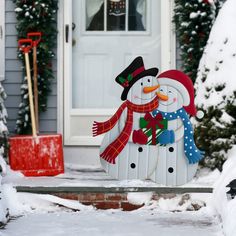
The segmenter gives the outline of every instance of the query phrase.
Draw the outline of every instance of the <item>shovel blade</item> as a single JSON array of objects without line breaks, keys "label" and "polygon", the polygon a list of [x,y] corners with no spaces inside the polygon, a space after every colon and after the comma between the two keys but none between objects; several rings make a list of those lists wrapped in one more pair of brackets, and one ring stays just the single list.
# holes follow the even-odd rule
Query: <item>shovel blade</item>
[{"label": "shovel blade", "polygon": [[18,170],[22,172],[26,176],[54,176],[64,172],[63,148],[62,145],[62,136],[59,134],[52,134],[48,135],[41,135],[34,137],[31,135],[23,135],[11,137],[9,140],[10,145],[9,156],[10,167],[14,170]]}]

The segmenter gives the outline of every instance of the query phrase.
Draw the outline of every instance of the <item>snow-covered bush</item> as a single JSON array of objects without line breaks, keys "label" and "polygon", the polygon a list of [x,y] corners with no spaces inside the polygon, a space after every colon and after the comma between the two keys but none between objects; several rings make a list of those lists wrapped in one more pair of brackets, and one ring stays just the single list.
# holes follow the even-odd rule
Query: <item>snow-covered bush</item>
[{"label": "snow-covered bush", "polygon": [[226,159],[228,150],[236,143],[236,85],[236,31],[234,30],[236,22],[236,0],[227,0],[220,11],[218,16],[213,26],[199,66],[199,71],[195,85],[196,91],[196,98],[195,100],[198,107],[205,111],[205,117],[197,123],[195,130],[196,140],[198,147],[206,152],[206,155],[201,164],[212,169],[217,168],[221,170],[222,166]]},{"label": "snow-covered bush", "polygon": [[174,21],[176,28],[177,39],[180,45],[180,53],[182,64],[181,68],[194,82],[196,79],[197,71],[200,59],[201,59],[204,48],[207,42],[209,36],[210,30],[218,12],[224,0],[193,0],[189,1],[183,0],[175,0],[175,7],[174,11],[175,13],[174,17]]},{"label": "snow-covered bush", "polygon": [[5,100],[7,96],[3,87],[1,83],[0,84],[0,159],[2,155],[5,159],[7,157],[8,143],[8,137],[7,120],[7,111],[4,104],[4,100]]},{"label": "snow-covered bush", "polygon": [[236,198],[232,199],[228,199],[226,193],[226,192],[230,189],[226,187],[232,180],[236,179],[236,146],[234,146],[228,153],[229,157],[228,159],[223,166],[223,170],[221,175],[217,182],[216,182],[213,194],[213,204],[215,208],[220,215],[223,223],[223,229],[225,233],[226,236],[235,236],[236,234],[236,226],[235,222],[236,216]]},{"label": "snow-covered bush", "polygon": [[6,164],[5,159],[4,161],[2,154],[3,150],[3,146],[0,151],[0,228],[5,227],[3,226],[7,223],[9,216],[9,214],[7,206],[5,197],[3,193],[1,183],[2,185],[2,176],[6,175]]}]

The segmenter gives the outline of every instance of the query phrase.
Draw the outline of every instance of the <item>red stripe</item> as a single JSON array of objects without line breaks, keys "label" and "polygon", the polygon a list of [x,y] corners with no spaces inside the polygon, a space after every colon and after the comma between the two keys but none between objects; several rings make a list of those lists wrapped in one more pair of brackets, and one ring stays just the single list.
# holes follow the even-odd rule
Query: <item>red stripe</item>
[{"label": "red stripe", "polygon": [[132,73],[132,77],[135,77],[139,74],[145,70],[144,66],[141,67],[137,69]]},{"label": "red stripe", "polygon": [[128,101],[124,102],[110,120],[100,123],[96,122],[94,123],[94,127],[96,130],[96,135],[104,133],[112,129],[120,118],[121,114],[126,107],[128,108],[127,116],[127,120],[126,121],[125,126],[122,131],[116,139],[109,145],[106,148],[100,155],[102,158],[111,163],[115,164],[115,159],[123,149],[127,143],[131,133],[133,124],[133,112],[145,113],[154,110],[158,105],[158,99],[157,97],[147,104],[141,105],[137,105],[132,103]]}]

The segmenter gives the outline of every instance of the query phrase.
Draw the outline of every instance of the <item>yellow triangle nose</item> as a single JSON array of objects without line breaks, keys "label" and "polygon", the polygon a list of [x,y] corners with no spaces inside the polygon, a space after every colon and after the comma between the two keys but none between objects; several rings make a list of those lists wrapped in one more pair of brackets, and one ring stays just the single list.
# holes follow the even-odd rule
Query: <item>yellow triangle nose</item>
[{"label": "yellow triangle nose", "polygon": [[155,91],[156,89],[160,87],[160,85],[156,85],[156,86],[145,87],[143,88],[143,92],[147,94],[148,93]]}]

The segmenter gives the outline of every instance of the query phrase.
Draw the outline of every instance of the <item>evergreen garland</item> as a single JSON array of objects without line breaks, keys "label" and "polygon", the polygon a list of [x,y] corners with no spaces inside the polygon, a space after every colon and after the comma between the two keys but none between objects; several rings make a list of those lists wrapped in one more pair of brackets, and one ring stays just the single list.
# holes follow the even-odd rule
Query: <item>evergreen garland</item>
[{"label": "evergreen garland", "polygon": [[[52,60],[55,55],[53,51],[56,45],[57,39],[57,29],[56,20],[57,6],[58,0],[13,0],[16,6],[15,11],[16,13],[17,23],[16,27],[18,32],[18,39],[25,38],[27,37],[27,33],[32,32],[42,32],[42,39],[37,49],[38,71],[38,81],[39,103],[39,112],[46,111],[47,107],[47,100],[50,90],[51,81],[54,77],[52,67]],[[28,90],[25,75],[24,73],[23,83],[21,87],[21,93],[22,101],[19,106],[19,111],[18,113],[19,117],[16,123],[16,133],[21,134],[29,133],[31,130],[30,116],[28,96]],[[24,62],[24,56],[19,50],[18,57],[22,60],[23,66],[23,70],[25,74]],[[30,60],[32,63],[32,55],[31,56]]]},{"label": "evergreen garland", "polygon": [[174,11],[175,13],[174,18],[174,22],[176,27],[176,31],[177,39],[180,45],[180,54],[182,62],[182,69],[195,83],[199,62],[202,56],[203,51],[209,36],[210,30],[223,0],[185,0],[175,0],[175,7]]}]

